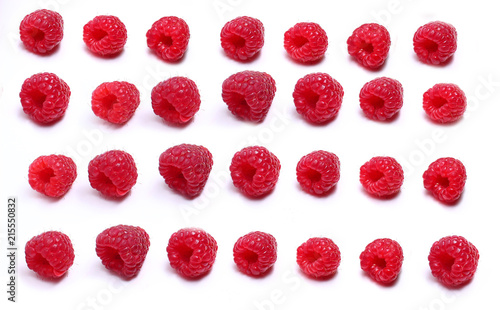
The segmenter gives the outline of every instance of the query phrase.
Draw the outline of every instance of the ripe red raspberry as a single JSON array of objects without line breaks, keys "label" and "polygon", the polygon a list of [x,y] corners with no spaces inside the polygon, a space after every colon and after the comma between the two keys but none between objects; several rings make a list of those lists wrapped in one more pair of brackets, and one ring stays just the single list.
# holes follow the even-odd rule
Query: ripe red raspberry
[{"label": "ripe red raspberry", "polygon": [[321,150],[319,151],[315,151],[304,156],[300,160],[297,165],[296,170],[297,179],[303,190],[313,195],[322,195],[329,192],[337,183],[340,177],[340,163],[338,157],[333,153]]},{"label": "ripe red raspberry", "polygon": [[445,285],[452,287],[459,286],[468,282],[472,279],[476,271],[478,265],[479,255],[477,248],[463,237],[459,236],[447,236],[449,237],[444,237],[434,243],[430,250],[428,258],[431,271],[433,276],[435,277]]},{"label": "ripe red raspberry", "polygon": [[67,193],[71,187],[77,176],[77,167],[72,159],[63,155],[50,155],[46,156],[41,156],[36,159],[30,164],[29,169],[28,178],[30,186],[35,190],[50,197],[61,197]]},{"label": "ripe red raspberry", "polygon": [[159,164],[159,171],[161,176],[165,179],[165,183],[171,188],[188,197],[195,197],[201,194],[210,174],[213,164],[212,155],[209,150],[202,146],[187,144],[181,144],[168,149],[160,155]]},{"label": "ripe red raspberry", "polygon": [[183,19],[173,16],[167,16],[169,17],[164,17],[155,22],[146,34],[147,40],[147,46],[155,52],[157,56],[166,61],[173,62],[178,61],[183,57],[189,43],[190,33],[188,25]]},{"label": "ripe red raspberry", "polygon": [[463,192],[467,176],[465,167],[460,160],[448,157],[446,158],[441,158],[433,162],[423,174],[424,183],[424,187],[432,193],[435,198],[445,203],[452,203],[458,200]]},{"label": "ripe red raspberry", "polygon": [[310,22],[302,22],[295,25],[284,33],[284,48],[293,60],[305,63],[317,61],[323,57],[328,47],[328,38],[326,32],[318,24]]},{"label": "ripe red raspberry", "polygon": [[194,228],[185,228],[173,233],[169,240],[168,245],[166,249],[171,267],[184,277],[191,278],[198,278],[208,273],[211,269],[215,261],[218,248],[216,240],[209,234],[202,229]]},{"label": "ripe red raspberry", "polygon": [[369,194],[379,197],[388,197],[398,193],[403,183],[404,177],[403,170],[400,164],[392,157],[374,157],[360,167],[360,181],[362,185]]},{"label": "ripe red raspberry", "polygon": [[275,238],[270,234],[256,231],[247,234],[239,238],[235,244],[233,250],[234,261],[241,272],[251,276],[262,276],[273,266],[277,259],[277,243]]},{"label": "ripe red raspberry", "polygon": [[139,272],[144,262],[150,246],[149,236],[143,228],[126,225],[118,225],[106,229],[97,236],[96,241],[96,250],[97,256],[101,259],[102,263],[107,269],[117,273],[126,278],[130,278],[136,276]]},{"label": "ripe red raspberry", "polygon": [[25,257],[28,268],[34,271],[44,278],[58,278],[64,275],[72,265],[75,257],[73,247],[71,241],[68,236],[63,233],[56,231],[48,231],[34,237],[26,243],[25,250]]},{"label": "ripe red raspberry", "polygon": [[138,176],[136,165],[131,155],[121,150],[111,150],[95,157],[94,159],[89,162],[88,169],[89,179],[91,187],[97,190],[107,197],[121,197],[127,194],[135,184]]},{"label": "ripe red raspberry", "polygon": [[305,76],[297,81],[293,94],[294,101],[297,112],[301,115],[308,121],[312,123],[322,123],[330,121],[337,115],[342,103],[344,92],[342,86],[334,79],[329,75],[325,73],[312,73]]},{"label": "ripe red raspberry", "polygon": [[173,77],[159,83],[153,88],[151,93],[152,105],[154,113],[170,123],[181,124],[189,122],[200,108],[201,101],[199,92],[195,82],[185,77]]},{"label": "ripe red raspberry", "polygon": [[279,159],[264,147],[258,146],[253,146],[247,147],[235,153],[230,166],[231,177],[234,185],[236,187],[245,194],[251,197],[255,197],[262,196],[271,192],[274,188],[278,180],[281,167]]},{"label": "ripe red raspberry", "polygon": [[23,110],[30,118],[39,123],[44,124],[55,122],[63,117],[68,106],[71,93],[69,86],[61,79],[56,75],[52,73],[47,73],[45,72],[36,74],[25,80],[22,86],[19,96]]},{"label": "ripe red raspberry", "polygon": [[101,84],[93,91],[91,100],[92,110],[96,116],[115,124],[122,124],[128,121],[132,117],[140,103],[140,94],[138,89],[133,84],[126,82],[115,81],[113,82],[106,82]]},{"label": "ripe red raspberry", "polygon": [[105,15],[101,15],[96,17],[85,25],[83,29],[83,40],[92,53],[102,56],[109,56],[114,55],[122,51],[127,39],[127,31],[125,26],[117,16]]},{"label": "ripe red raspberry", "polygon": [[297,262],[300,268],[307,276],[317,278],[323,278],[331,276],[336,272],[341,260],[341,254],[337,245],[329,238],[310,238],[300,246],[297,248]]},{"label": "ripe red raspberry", "polygon": [[358,63],[367,68],[373,70],[380,68],[384,63],[388,55],[391,43],[389,32],[387,30],[384,26],[374,23],[367,23],[369,24],[364,24],[354,30],[352,35],[347,39],[348,51],[349,55],[355,58]]},{"label": "ripe red raspberry", "polygon": [[467,104],[467,100],[465,94],[457,85],[453,84],[440,83],[435,85],[424,93],[423,98],[423,106],[424,110],[431,119],[432,120],[439,123],[448,123],[456,121],[461,118],[465,112]]},{"label": "ripe red raspberry", "polygon": [[419,27],[417,31],[415,32],[413,40],[414,50],[420,60],[425,63],[430,64],[437,65],[445,62],[453,56],[457,48],[457,32],[453,25],[438,21],[434,21]]},{"label": "ripe red raspberry", "polygon": [[222,29],[220,35],[221,45],[227,55],[235,60],[244,61],[252,59],[261,49],[264,44],[264,28],[262,22],[255,18],[244,16],[238,17],[226,23]]},{"label": "ripe red raspberry", "polygon": [[402,249],[398,242],[386,238],[381,239],[377,239],[367,245],[364,251],[360,255],[360,261],[361,269],[369,274],[370,277],[375,281],[382,284],[389,284],[396,280],[401,270],[404,258]]},{"label": "ripe red raspberry", "polygon": [[54,50],[55,47],[60,43],[63,38],[63,20],[61,15],[57,12],[45,9],[41,9],[33,12],[25,16],[20,25],[20,38],[27,50],[37,54],[47,54]]},{"label": "ripe red raspberry", "polygon": [[403,89],[401,83],[397,80],[385,77],[380,77],[366,83],[362,88],[359,95],[360,105],[364,113],[369,119],[383,121],[390,119],[397,113],[399,112],[403,105]]},{"label": "ripe red raspberry", "polygon": [[271,106],[276,90],[275,80],[268,74],[264,72],[250,71],[243,71],[232,75],[223,82],[222,89],[222,99],[227,105],[232,114],[242,119],[254,122],[260,122],[264,120]]}]

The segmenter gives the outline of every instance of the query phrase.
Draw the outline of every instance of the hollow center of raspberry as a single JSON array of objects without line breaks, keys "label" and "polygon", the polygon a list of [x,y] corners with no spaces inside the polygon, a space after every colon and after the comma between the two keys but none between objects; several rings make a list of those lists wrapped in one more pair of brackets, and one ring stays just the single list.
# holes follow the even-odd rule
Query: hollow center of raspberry
[{"label": "hollow center of raspberry", "polygon": [[193,249],[184,244],[181,244],[177,249],[179,256],[183,262],[188,263],[189,263],[194,251]]},{"label": "hollow center of raspberry", "polygon": [[109,34],[105,31],[101,29],[94,29],[93,31],[92,29],[91,35],[94,39],[95,41],[99,41],[101,40]]},{"label": "hollow center of raspberry", "polygon": [[369,43],[365,41],[362,41],[360,45],[360,49],[366,53],[369,54],[371,54],[373,51],[374,50],[373,45],[372,43]]},{"label": "hollow center of raspberry", "polygon": [[242,165],[241,170],[243,176],[249,183],[253,182],[253,179],[256,173],[256,168],[247,163],[246,163]]},{"label": "hollow center of raspberry", "polygon": [[432,106],[436,109],[438,109],[445,105],[447,102],[447,100],[441,97],[436,97],[431,100],[431,102]]},{"label": "hollow center of raspberry", "polygon": [[377,96],[372,96],[368,99],[368,103],[376,110],[383,108],[384,106],[385,101],[381,98]]},{"label": "hollow center of raspberry", "polygon": [[186,183],[187,182],[181,169],[177,167],[173,166],[169,165],[171,166],[167,166],[167,172],[166,174],[168,178],[169,184],[171,184],[175,187],[178,188],[185,187]]},{"label": "hollow center of raspberry", "polygon": [[380,179],[384,177],[384,174],[378,170],[374,170],[369,172],[368,177],[372,182],[376,182],[380,180]]},{"label": "hollow center of raspberry", "polygon": [[50,264],[49,263],[46,258],[44,258],[41,254],[37,253],[34,258],[34,260],[39,267],[42,268],[52,268]]},{"label": "hollow center of raspberry", "polygon": [[55,176],[54,172],[52,168],[46,167],[48,168],[46,168],[39,172],[39,175],[38,173],[41,182],[46,183],[50,183],[51,178]]},{"label": "hollow center of raspberry", "polygon": [[107,111],[108,111],[112,110],[114,105],[117,101],[117,97],[116,96],[112,94],[108,94],[107,96],[102,99],[102,107]]},{"label": "hollow center of raspberry", "polygon": [[107,266],[108,266],[113,270],[120,270],[122,269],[124,264],[123,260],[119,254],[118,250],[112,247],[105,247],[103,256]]},{"label": "hollow center of raspberry", "polygon": [[320,96],[315,92],[311,90],[310,90],[306,92],[305,92],[303,96],[308,107],[310,107],[310,109],[315,110],[316,108],[317,103],[319,100]]},{"label": "hollow center of raspberry", "polygon": [[319,182],[321,179],[321,173],[313,169],[309,169],[306,173],[306,177],[313,183]]},{"label": "hollow center of raspberry", "polygon": [[293,45],[297,48],[300,48],[309,42],[310,41],[306,38],[302,36],[296,36],[292,41]]},{"label": "hollow center of raspberry", "polygon": [[374,258],[374,262],[373,262],[378,268],[382,269],[386,267],[386,260],[377,256],[377,257]]},{"label": "hollow center of raspberry", "polygon": [[319,259],[321,258],[321,256],[318,252],[314,251],[313,251],[309,253],[305,256],[305,258],[309,263],[313,263]]},{"label": "hollow center of raspberry", "polygon": [[173,41],[171,36],[165,35],[161,35],[160,40],[161,44],[167,47],[171,47],[169,46],[173,45]]},{"label": "hollow center of raspberry", "polygon": [[447,272],[451,272],[453,264],[454,264],[455,260],[454,258],[449,255],[445,253],[439,257],[439,260],[442,266]]},{"label": "hollow center of raspberry", "polygon": [[248,262],[249,265],[257,262],[258,260],[258,254],[250,250],[245,250],[241,255],[244,260]]},{"label": "hollow center of raspberry", "polygon": [[438,44],[435,42],[431,40],[426,40],[422,42],[422,44],[423,48],[427,50],[429,53],[433,53],[437,51],[438,49]]},{"label": "hollow center of raspberry", "polygon": [[233,35],[230,39],[231,44],[237,49],[241,48],[245,46],[246,40],[240,36],[236,35]]},{"label": "hollow center of raspberry", "polygon": [[231,92],[230,95],[228,102],[233,106],[235,111],[237,111],[236,115],[245,115],[249,114],[250,110],[250,108],[245,98],[242,94],[235,92]]},{"label": "hollow center of raspberry", "polygon": [[42,109],[43,107],[43,105],[46,99],[46,95],[41,92],[38,90],[34,90],[29,94],[33,103],[37,108]]},{"label": "hollow center of raspberry", "polygon": [[444,188],[447,188],[449,185],[449,179],[447,177],[439,176],[438,176],[436,181],[439,185],[440,186]]},{"label": "hollow center of raspberry", "polygon": [[46,34],[42,31],[36,28],[33,28],[30,34],[31,36],[36,42],[41,41],[44,39],[45,35]]}]

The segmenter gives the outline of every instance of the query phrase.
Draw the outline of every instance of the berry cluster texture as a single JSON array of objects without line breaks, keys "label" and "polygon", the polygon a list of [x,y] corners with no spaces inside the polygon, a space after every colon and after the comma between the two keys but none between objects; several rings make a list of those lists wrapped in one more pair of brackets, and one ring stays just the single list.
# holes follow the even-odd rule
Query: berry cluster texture
[{"label": "berry cluster texture", "polygon": [[45,9],[41,9],[26,15],[20,24],[20,38],[26,49],[36,54],[44,55],[52,52],[59,44],[63,38],[63,33],[64,23],[61,15],[57,12]]},{"label": "berry cluster texture", "polygon": [[115,81],[113,82],[106,82],[99,85],[92,93],[91,104],[92,110],[96,116],[115,124],[124,124],[131,119],[140,103],[140,94],[138,89],[131,83],[119,81]]},{"label": "berry cluster texture", "polygon": [[110,15],[99,15],[87,23],[83,28],[83,40],[91,52],[100,56],[112,56],[121,52],[126,44],[127,38],[127,31],[125,25],[118,17]]},{"label": "berry cluster texture", "polygon": [[273,266],[277,259],[277,243],[275,238],[270,234],[258,231],[254,231],[243,236],[238,239],[233,248],[233,253],[234,261],[240,271],[245,274],[256,277],[265,275],[268,270]]},{"label": "berry cluster texture", "polygon": [[227,56],[228,56],[238,61],[243,61],[252,60],[262,48],[264,44],[264,27],[261,21],[255,18],[246,16],[242,16],[227,22],[222,29],[220,35],[221,45]]},{"label": "berry cluster texture", "polygon": [[31,187],[38,192],[50,197],[58,198],[64,196],[70,189],[77,176],[77,167],[73,160],[69,157],[62,155],[49,155],[45,156],[40,156],[31,163],[29,167],[28,180]]},{"label": "berry cluster texture", "polygon": [[389,33],[385,27],[381,25],[373,23],[364,24],[354,30],[352,35],[347,39],[348,52],[356,61],[364,67],[372,70],[379,69],[384,64],[386,59],[387,59],[391,43],[390,37]]}]

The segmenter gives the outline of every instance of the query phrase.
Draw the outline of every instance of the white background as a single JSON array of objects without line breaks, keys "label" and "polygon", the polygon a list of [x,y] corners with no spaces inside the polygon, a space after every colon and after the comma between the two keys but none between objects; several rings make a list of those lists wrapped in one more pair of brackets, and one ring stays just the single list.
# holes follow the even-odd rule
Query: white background
[{"label": "white background", "polygon": [[[166,308],[173,309],[305,309],[313,307],[348,309],[469,309],[486,305],[498,305],[499,251],[498,202],[499,150],[497,146],[500,82],[497,30],[500,26],[494,1],[426,1],[411,0],[323,1],[264,1],[236,0],[176,1],[113,1],[41,0],[0,2],[0,81],[1,171],[1,246],[5,250],[5,211],[8,196],[19,197],[18,306],[23,308],[82,309]],[[190,201],[167,188],[158,172],[158,157],[165,149],[180,143],[204,144],[213,154],[214,166],[203,195]],[[142,226],[150,235],[152,245],[140,274],[128,282],[105,270],[95,252],[95,238],[103,229],[119,224]],[[269,72],[277,82],[277,93],[267,118],[260,124],[245,123],[232,116],[221,99],[221,84],[230,74],[247,69]],[[261,200],[250,200],[237,192],[230,181],[228,168],[233,154],[245,145],[262,144],[279,158],[283,166],[275,192]],[[426,257],[433,242],[451,234],[462,235],[477,246],[481,256],[474,281],[460,289],[446,289],[432,277]],[[296,114],[291,95],[297,79],[311,72],[327,72],[344,85],[345,97],[337,119],[323,126],[311,126]],[[170,235],[182,227],[200,227],[213,235],[220,247],[212,272],[196,282],[183,279],[170,268],[165,249]],[[69,83],[72,93],[66,116],[53,126],[38,126],[23,113],[18,96],[23,81],[34,73],[51,71]],[[160,81],[181,74],[197,82],[203,103],[193,122],[182,128],[169,126],[151,111],[150,90]],[[88,185],[87,164],[95,156],[111,149],[124,149],[135,158],[140,176],[130,195],[119,201],[106,199]],[[71,237],[77,258],[66,276],[57,281],[42,280],[26,266],[23,247],[31,237],[47,230],[60,230]],[[134,117],[124,126],[114,126],[96,117],[90,109],[90,94],[101,82],[126,79],[141,90],[141,103]],[[56,201],[31,190],[27,180],[28,166],[36,157],[59,152],[72,157],[78,166],[78,177],[67,195]],[[232,260],[232,247],[237,238],[256,229],[273,234],[278,242],[278,259],[272,272],[265,278],[253,279],[238,272]],[[302,156],[318,148],[336,153],[341,160],[341,178],[334,193],[319,199],[301,191],[295,177],[295,165]],[[41,8],[55,9],[64,17],[64,38],[56,54],[44,57],[26,51],[19,40],[18,27],[24,15]],[[242,14],[259,18],[265,26],[265,44],[257,60],[243,64],[225,57],[218,40],[223,23]],[[431,66],[418,62],[412,48],[412,36],[418,27],[435,19],[452,23],[458,30],[458,51],[447,66]],[[358,94],[364,83],[380,75],[398,79],[404,87],[404,105],[398,117],[388,124],[365,119],[359,107]],[[432,161],[445,156],[457,157],[466,165],[468,177],[463,198],[454,206],[443,206],[424,190],[421,175]],[[389,29],[392,44],[386,66],[377,72],[367,71],[347,56],[346,40],[355,28],[366,22],[379,22]],[[369,242],[384,236],[400,242],[406,256],[398,282],[388,288],[371,281],[359,268],[359,254]],[[168,15],[181,16],[188,24],[192,33],[188,50],[180,64],[168,64],[147,49],[145,34],[155,20]],[[360,165],[377,155],[394,156],[405,168],[405,181],[400,194],[391,200],[378,200],[365,194],[358,180]],[[339,247],[343,256],[337,275],[326,281],[317,281],[304,277],[295,262],[296,248],[308,238],[318,236],[330,237]],[[116,14],[128,28],[128,39],[124,52],[114,59],[103,59],[90,54],[82,40],[82,26],[96,15]],[[301,20],[318,22],[329,35],[329,48],[323,61],[312,66],[291,62],[283,48],[283,33]],[[436,83],[454,82],[464,90],[470,102],[465,117],[451,126],[432,123],[422,110],[422,94]],[[6,289],[6,257],[2,253],[0,261],[2,292]],[[4,306],[7,295],[1,294]]]}]

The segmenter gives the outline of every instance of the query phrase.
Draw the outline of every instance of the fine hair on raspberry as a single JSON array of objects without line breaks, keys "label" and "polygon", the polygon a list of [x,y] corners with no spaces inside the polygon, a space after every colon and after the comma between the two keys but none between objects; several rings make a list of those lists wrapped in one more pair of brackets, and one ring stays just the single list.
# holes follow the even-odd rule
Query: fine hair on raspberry
[{"label": "fine hair on raspberry", "polygon": [[394,240],[386,238],[380,238],[382,239],[377,239],[367,245],[364,251],[360,255],[360,261],[361,269],[367,273],[374,281],[385,285],[393,283],[397,278],[401,270],[404,258],[402,249],[398,242]]},{"label": "fine hair on raspberry", "polygon": [[443,157],[445,158],[440,158],[430,164],[428,168],[423,175],[424,188],[429,191],[438,200],[444,203],[451,204],[459,200],[464,190],[467,177],[465,166],[463,164],[460,160],[450,157]]},{"label": "fine hair on raspberry", "polygon": [[467,99],[465,94],[456,84],[450,83],[438,83],[424,93],[423,98],[423,108],[428,117],[434,122],[443,124],[457,121],[462,117],[465,112],[467,104]]},{"label": "fine hair on raspberry", "polygon": [[64,196],[68,192],[77,176],[77,167],[73,160],[69,157],[62,155],[50,155],[46,156],[41,156],[35,159],[29,166],[28,179],[30,186],[35,190],[47,196],[57,198]]},{"label": "fine hair on raspberry", "polygon": [[187,278],[198,278],[204,276],[211,270],[216,258],[218,247],[216,240],[209,234],[203,230],[198,228],[184,228],[172,234],[168,242],[167,251],[168,257],[171,267],[181,275]]},{"label": "fine hair on raspberry", "polygon": [[238,61],[245,61],[252,60],[262,48],[264,44],[264,27],[261,21],[255,18],[246,16],[241,16],[227,22],[222,29],[220,35],[221,45],[226,54],[230,57]]},{"label": "fine hair on raspberry", "polygon": [[254,231],[243,236],[238,239],[233,248],[233,256],[235,264],[241,272],[247,275],[257,277],[266,275],[270,268],[273,266],[277,259],[277,243],[275,238],[270,234],[258,231]]},{"label": "fine hair on raspberry", "polygon": [[341,254],[339,248],[331,239],[323,237],[316,237],[309,239],[297,248],[297,256],[296,261],[300,268],[307,276],[320,279],[329,277],[335,274],[340,264],[341,258]]},{"label": "fine hair on raspberry", "polygon": [[330,192],[338,182],[340,178],[340,162],[337,156],[333,153],[327,151],[319,150],[310,153],[302,157],[299,161],[296,168],[296,174],[297,180],[304,191],[313,195],[323,195]]},{"label": "fine hair on raspberry", "polygon": [[421,62],[433,65],[446,64],[451,57],[453,56],[457,49],[457,31],[453,25],[439,21],[435,21],[426,24],[418,28],[414,35],[413,40],[414,51]]},{"label": "fine hair on raspberry", "polygon": [[379,69],[384,64],[389,52],[391,42],[389,33],[384,26],[374,23],[367,23],[369,24],[364,24],[354,30],[352,34],[347,40],[348,52],[358,63],[367,68],[373,70]]},{"label": "fine hair on raspberry", "polygon": [[390,198],[399,192],[404,180],[404,173],[402,167],[394,158],[386,156],[378,156],[371,159],[360,167],[360,181],[365,190],[372,195],[381,198]]},{"label": "fine hair on raspberry", "polygon": [[131,119],[140,103],[140,94],[138,89],[133,84],[122,81],[116,81],[112,82],[106,82],[101,84],[93,91],[91,101],[92,110],[95,115],[114,124],[123,124],[127,122]]},{"label": "fine hair on raspberry", "polygon": [[342,103],[344,93],[343,88],[338,81],[334,79],[329,75],[325,73],[310,73],[298,80],[295,86],[293,94],[292,94],[297,113],[298,113],[311,123],[320,124],[330,121],[337,115]]},{"label": "fine hair on raspberry", "polygon": [[322,59],[328,47],[328,38],[326,32],[319,24],[312,22],[299,22],[284,33],[284,47],[289,56],[294,60],[301,63],[309,63],[318,61]]},{"label": "fine hair on raspberry", "polygon": [[63,38],[63,31],[64,25],[62,17],[60,14],[54,11],[45,9],[39,9],[25,16],[23,20],[21,21],[19,29],[20,33],[20,38],[27,50],[36,54],[45,55],[52,53],[56,49]]},{"label": "fine hair on raspberry", "polygon": [[376,78],[366,83],[362,88],[359,95],[360,106],[366,117],[373,120],[382,121],[390,120],[399,112],[403,105],[403,88],[400,82],[394,79],[386,77],[379,77],[381,78]]},{"label": "fine hair on raspberry", "polygon": [[155,22],[153,24],[146,34],[147,40],[147,46],[159,57],[165,61],[170,62],[176,62],[182,59],[187,49],[190,37],[190,31],[186,22],[181,18],[174,16],[167,16],[161,18]]},{"label": "fine hair on raspberry", "polygon": [[83,41],[91,52],[100,56],[112,56],[116,55],[122,51],[127,41],[127,31],[125,25],[118,17],[110,15],[100,15],[95,17],[83,26]]}]

